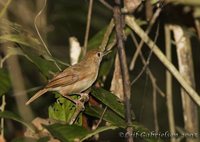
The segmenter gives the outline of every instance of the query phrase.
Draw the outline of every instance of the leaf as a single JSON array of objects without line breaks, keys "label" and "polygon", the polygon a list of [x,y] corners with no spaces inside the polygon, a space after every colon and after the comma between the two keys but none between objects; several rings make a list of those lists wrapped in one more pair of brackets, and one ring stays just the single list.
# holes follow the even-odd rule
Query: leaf
[{"label": "leaf", "polygon": [[[109,110],[107,110],[103,116],[103,120],[110,123],[115,126],[120,127],[118,128],[123,128],[124,132],[122,133],[125,134],[126,132],[126,130],[125,130],[127,126],[125,120],[124,120],[113,112]],[[100,108],[93,106],[87,106],[85,112],[83,112],[89,115],[94,117],[101,118],[102,116],[102,114],[104,110],[101,108]],[[150,133],[150,130],[137,122],[134,121],[132,125],[132,126],[134,130],[134,132],[141,133],[139,134],[144,133]],[[148,142],[157,142],[157,139],[153,138],[144,137],[142,138]]]},{"label": "leaf", "polygon": [[101,30],[89,40],[88,47],[88,49],[92,49],[96,48],[100,46],[103,39],[103,37],[107,29],[107,26],[105,27]]},{"label": "leaf", "polygon": [[[59,121],[67,123],[68,122],[69,122],[72,116],[76,110],[75,104],[63,97],[59,95],[59,96],[56,101],[53,105],[49,106],[48,112],[49,114],[49,118]],[[72,96],[73,99],[77,99],[77,97],[76,96]],[[81,121],[78,121],[77,124],[81,125]],[[79,120],[81,120],[81,114],[78,119]]]},{"label": "leaf", "polygon": [[9,91],[11,87],[11,84],[10,79],[8,74],[5,70],[0,68],[0,96],[1,96]]},{"label": "leaf", "polygon": [[40,43],[36,38],[30,36],[30,35],[14,34],[3,34],[5,35],[1,35],[0,38],[0,42],[2,43],[8,41],[13,42],[24,45],[30,47],[32,47],[36,50],[41,50],[39,51],[43,53],[45,51],[43,50],[35,48],[42,45]]},{"label": "leaf", "polygon": [[15,55],[22,56],[24,57],[36,66],[45,77],[50,78],[51,78],[53,72],[54,73],[58,72],[58,70],[55,65],[52,61],[49,61],[43,58],[37,54],[33,52],[32,53],[30,49],[28,49],[22,50],[21,48],[17,47],[18,48],[12,47],[7,47],[6,50],[7,50],[6,52],[7,54],[5,56],[0,62],[1,67],[3,67],[4,62],[10,57]]},{"label": "leaf", "polygon": [[86,106],[86,108],[84,112],[85,113],[88,115],[98,118],[104,117],[103,118],[103,120],[112,124],[119,127],[124,128],[127,126],[125,120],[123,119],[115,113],[112,111],[108,109],[105,112],[103,116],[102,115],[104,111],[104,109],[99,107],[93,106]]},{"label": "leaf", "polygon": [[45,59],[40,56],[39,57],[36,53],[30,52],[28,51],[31,51],[27,49],[26,52],[24,49],[24,55],[25,53],[27,60],[28,58],[30,62],[31,61],[35,66],[36,64],[36,66],[45,77],[50,78],[52,77],[52,74],[50,73],[57,73],[58,71],[58,70],[54,63],[49,61]]},{"label": "leaf", "polygon": [[20,48],[8,47],[6,49],[6,54],[4,58],[0,61],[0,67],[2,68],[5,61],[9,58],[14,55],[18,55],[25,56],[21,49]]},{"label": "leaf", "polygon": [[[7,0],[7,2],[0,12],[0,20],[6,11],[8,7],[12,1],[13,0]],[[1,2],[1,4],[2,4],[2,3]],[[4,4],[3,3],[3,5],[4,5]]]},{"label": "leaf", "polygon": [[103,63],[102,61],[99,71],[98,79],[99,78],[100,78],[104,76],[107,76],[112,68],[113,66],[115,54],[113,51],[112,54],[111,52],[108,56],[107,54],[106,57],[104,57]]},{"label": "leaf", "polygon": [[2,111],[4,112],[0,112],[0,117],[6,118],[7,119],[11,119],[18,122],[22,124],[31,130],[34,131],[31,125],[25,122],[21,117],[16,114],[9,111]]},{"label": "leaf", "polygon": [[39,142],[49,142],[50,138],[48,137],[43,137],[38,140],[36,141]]},{"label": "leaf", "polygon": [[91,131],[88,130],[80,126],[76,125],[70,125],[56,124],[52,124],[54,125],[44,126],[55,138],[56,138],[62,141],[67,142],[72,142],[79,139],[81,141],[83,141],[99,133],[104,131],[111,130],[118,128],[119,127],[113,126],[109,126],[101,127],[95,130]]},{"label": "leaf", "polygon": [[[100,101],[107,106],[116,113],[123,118],[125,118],[125,108],[123,104],[124,103],[121,103],[117,97],[113,94],[108,91],[105,90],[101,88],[95,88],[93,87],[91,92],[92,96],[99,100]],[[134,117],[133,118],[134,120]]]}]

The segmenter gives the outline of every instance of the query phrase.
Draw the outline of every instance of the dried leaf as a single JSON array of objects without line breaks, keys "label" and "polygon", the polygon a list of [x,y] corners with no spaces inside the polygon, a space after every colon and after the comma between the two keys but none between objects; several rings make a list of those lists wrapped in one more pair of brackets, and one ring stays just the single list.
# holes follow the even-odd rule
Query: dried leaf
[{"label": "dried leaf", "polygon": [[117,96],[120,100],[121,101],[125,100],[124,99],[124,96],[123,85],[121,71],[119,59],[119,55],[117,53],[115,60],[115,67],[113,77],[112,79],[110,91]]}]

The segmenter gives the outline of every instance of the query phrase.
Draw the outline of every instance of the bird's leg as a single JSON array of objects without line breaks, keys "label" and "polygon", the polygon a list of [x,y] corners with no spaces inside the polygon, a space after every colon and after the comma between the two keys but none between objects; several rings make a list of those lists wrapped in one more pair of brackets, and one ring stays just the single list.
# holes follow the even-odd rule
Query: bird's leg
[{"label": "bird's leg", "polygon": [[69,122],[70,125],[73,124],[81,111],[84,111],[85,107],[84,108],[85,101],[86,103],[89,99],[89,97],[87,93],[79,93],[81,94],[77,94],[81,96],[77,101],[76,99],[76,110],[72,117],[71,118]]}]

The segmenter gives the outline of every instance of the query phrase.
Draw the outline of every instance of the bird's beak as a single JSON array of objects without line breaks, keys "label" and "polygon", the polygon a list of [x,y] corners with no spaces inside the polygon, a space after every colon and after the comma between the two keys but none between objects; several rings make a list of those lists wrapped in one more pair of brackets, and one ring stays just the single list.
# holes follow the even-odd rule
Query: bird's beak
[{"label": "bird's beak", "polygon": [[110,53],[111,51],[110,49],[109,51],[105,51],[103,52],[103,56],[104,56]]}]

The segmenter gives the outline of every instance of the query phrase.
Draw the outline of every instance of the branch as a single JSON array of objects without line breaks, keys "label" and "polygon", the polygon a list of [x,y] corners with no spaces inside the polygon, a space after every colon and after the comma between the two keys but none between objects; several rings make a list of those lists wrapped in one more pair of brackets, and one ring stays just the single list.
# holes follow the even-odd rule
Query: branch
[{"label": "branch", "polygon": [[126,16],[125,19],[127,24],[131,29],[137,33],[140,38],[144,40],[144,42],[149,46],[147,47],[152,48],[153,46],[153,51],[154,53],[164,65],[171,73],[177,80],[181,85],[188,93],[193,100],[200,106],[200,98],[198,94],[183,78],[178,71],[174,66],[165,56],[159,48],[148,36],[136,23],[134,17],[130,16]]},{"label": "branch", "polygon": [[120,8],[119,5],[121,4],[120,1],[121,0],[115,0],[115,2],[117,6],[114,7],[114,14],[115,26],[117,42],[118,51],[120,62],[122,76],[123,84],[124,95],[125,103],[125,109],[127,125],[127,134],[128,132],[127,141],[129,142],[133,142],[133,139],[132,134],[133,130],[131,126],[132,125],[131,118],[131,106],[130,102],[131,94],[131,87],[129,77],[128,67],[127,65],[126,56],[124,48],[123,33],[123,25],[122,20],[124,20],[121,14]]},{"label": "branch", "polygon": [[88,13],[87,18],[87,23],[85,35],[84,44],[83,51],[83,55],[84,57],[87,51],[88,40],[89,36],[90,28],[91,20],[92,10],[93,4],[93,0],[90,0],[89,3]]},{"label": "branch", "polygon": [[[166,71],[166,102],[168,113],[169,129],[171,134],[175,134],[176,130],[175,129],[174,112],[173,104],[172,87],[172,77],[169,71]],[[171,37],[170,32],[169,25],[165,25],[165,41],[166,55],[169,61],[171,61],[171,40],[170,42]],[[175,137],[171,137],[171,142],[176,142],[176,138]]]},{"label": "branch", "polygon": [[[140,51],[141,51],[142,47],[144,43],[144,42],[145,41],[141,40],[135,53],[131,61],[131,63],[129,69],[132,70],[134,69],[135,63]],[[161,10],[161,8],[158,8],[152,18],[150,22],[148,27],[147,28],[145,32],[146,34],[150,34],[149,33],[153,26],[157,18],[160,14]]]}]

